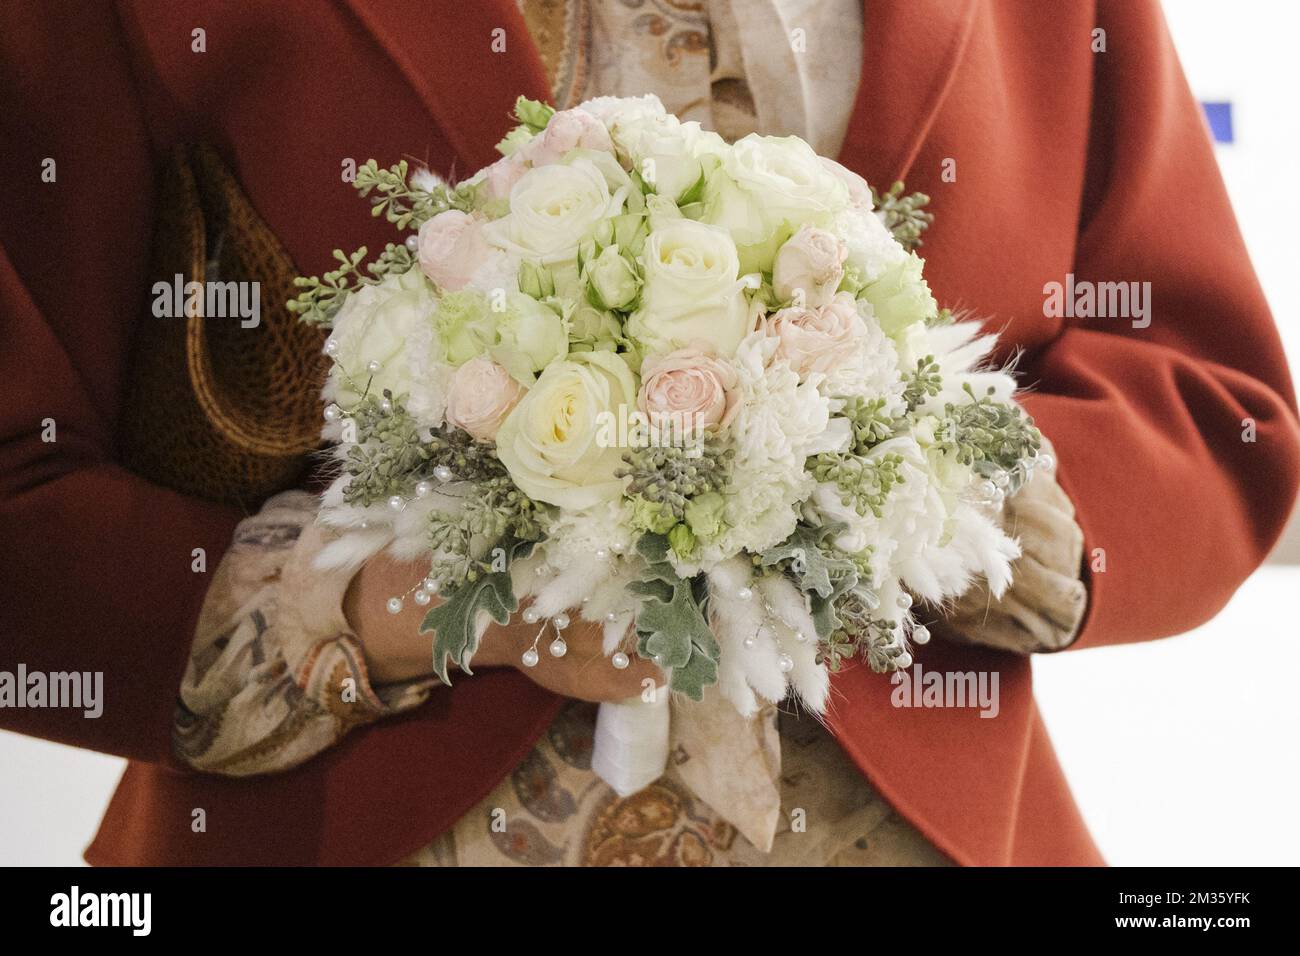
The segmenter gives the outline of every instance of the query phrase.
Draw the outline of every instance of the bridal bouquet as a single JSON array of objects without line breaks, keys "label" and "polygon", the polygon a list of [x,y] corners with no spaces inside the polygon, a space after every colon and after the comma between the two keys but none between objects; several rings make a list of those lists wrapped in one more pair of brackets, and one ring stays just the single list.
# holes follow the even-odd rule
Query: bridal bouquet
[{"label": "bridal bouquet", "polygon": [[[656,97],[596,99],[563,113],[521,98],[499,161],[454,186],[406,165],[360,167],[354,184],[378,214],[411,234],[366,265],[366,251],[337,254],[339,269],[300,283],[293,306],[304,321],[330,325],[326,428],[340,471],[324,498],[321,520],[341,533],[321,557],[322,565],[353,565],[386,548],[397,558],[427,560],[430,570],[388,606],[429,605],[421,630],[431,632],[435,671],[447,681],[449,663],[467,671],[489,621],[506,622],[526,598],[523,619],[540,628],[522,663],[531,667],[542,652],[562,656],[571,613],[602,624],[611,667],[626,668],[633,654],[656,661],[673,691],[699,701],[710,684],[744,716],[792,695],[815,713],[826,709],[830,671],[857,656],[878,672],[909,667],[911,646],[930,639],[920,611],[960,594],[982,576],[995,596],[1005,590],[1019,546],[1000,529],[996,512],[1040,460],[1040,434],[1014,402],[1015,380],[988,360],[996,338],[938,308],[913,248],[928,219],[921,197],[874,193],[863,179],[794,138],[749,136],[735,143],[666,113]],[[664,742],[666,715],[628,720],[633,704],[603,706],[596,768],[624,793],[657,777],[662,761],[637,759],[638,734]]]}]

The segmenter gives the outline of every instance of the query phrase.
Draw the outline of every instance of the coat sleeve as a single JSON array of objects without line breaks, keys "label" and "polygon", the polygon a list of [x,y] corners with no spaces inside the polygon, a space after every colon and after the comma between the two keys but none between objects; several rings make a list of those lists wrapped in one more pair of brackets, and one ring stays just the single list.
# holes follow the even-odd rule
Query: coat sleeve
[{"label": "coat sleeve", "polygon": [[1058,449],[1061,482],[1074,501],[1085,538],[1084,563],[1090,590],[1090,607],[1076,647],[1153,639],[1189,630],[1213,616],[1265,557],[1285,526],[1300,479],[1300,445],[1294,393],[1276,328],[1238,231],[1198,105],[1189,91],[1156,1],[1100,3],[1098,23],[1106,32],[1107,51],[1095,56],[1092,130],[1075,267],[1075,280],[1149,282],[1149,326],[1117,318],[1071,319],[1062,335],[1025,362],[1025,381],[1036,388],[1025,404]]},{"label": "coat sleeve", "polygon": [[192,570],[194,548],[205,548],[207,568],[215,570],[239,516],[226,508],[181,496],[136,477],[113,462],[113,439],[127,349],[136,314],[147,307],[145,278],[152,211],[152,160],[112,5],[51,4],[48,8],[9,4],[0,15],[0,162],[10,180],[0,194],[0,550],[0,671],[102,672],[102,716],[89,719],[77,708],[0,708],[0,727],[138,759],[161,760],[168,756],[177,693],[209,575]]}]

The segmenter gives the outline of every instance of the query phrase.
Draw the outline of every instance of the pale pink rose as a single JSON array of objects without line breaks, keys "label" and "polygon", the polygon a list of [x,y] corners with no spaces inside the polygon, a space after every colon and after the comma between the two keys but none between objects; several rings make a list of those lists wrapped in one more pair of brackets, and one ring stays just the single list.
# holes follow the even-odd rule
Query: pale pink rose
[{"label": "pale pink rose", "polygon": [[503,157],[484,169],[482,182],[488,199],[501,199],[508,198],[513,187],[529,168],[526,158],[519,150],[510,155]]},{"label": "pale pink rose", "polygon": [[862,336],[867,333],[853,296],[847,293],[837,293],[828,305],[817,309],[787,308],[780,310],[766,320],[766,333],[779,341],[772,360],[783,360],[803,378],[814,372],[828,374],[851,362]]},{"label": "pale pink rose", "polygon": [[454,291],[462,289],[476,272],[487,260],[492,251],[482,232],[482,223],[478,218],[458,210],[447,210],[431,218],[421,226],[418,236],[418,256],[422,271],[436,284],[446,290]]},{"label": "pale pink rose", "polygon": [[671,429],[676,435],[692,435],[703,429],[711,429],[729,424],[737,409],[737,373],[730,365],[699,349],[685,348],[645,360],[641,370],[642,382],[637,405],[653,427]]},{"label": "pale pink rose", "polygon": [[535,166],[557,163],[571,150],[578,148],[614,152],[614,147],[607,129],[599,119],[582,109],[576,108],[554,113],[546,128],[522,148],[528,160]]},{"label": "pale pink rose", "polygon": [[[829,303],[843,276],[843,263],[847,256],[847,246],[833,234],[817,227],[805,226],[781,246],[775,258],[773,269],[773,290],[780,301],[791,301],[810,309],[816,309]],[[798,290],[802,290],[802,302],[797,297]]]},{"label": "pale pink rose", "polygon": [[873,208],[873,204],[870,187],[864,178],[835,161],[825,157],[821,157],[822,164],[839,179],[845,185],[848,190],[851,205],[870,212]]},{"label": "pale pink rose", "polygon": [[501,424],[522,396],[523,390],[517,381],[508,374],[502,366],[485,357],[476,357],[464,363],[453,374],[446,411],[446,419],[478,440],[489,441],[494,439]]}]

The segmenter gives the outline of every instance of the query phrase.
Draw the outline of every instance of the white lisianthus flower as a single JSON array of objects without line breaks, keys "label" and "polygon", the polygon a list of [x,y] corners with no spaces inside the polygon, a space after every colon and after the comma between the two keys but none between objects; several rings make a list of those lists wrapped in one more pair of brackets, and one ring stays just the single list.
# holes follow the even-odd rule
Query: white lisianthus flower
[{"label": "white lisianthus flower", "polygon": [[624,482],[613,474],[622,462],[623,449],[616,442],[605,440],[621,406],[627,410],[635,406],[638,381],[621,357],[607,350],[571,354],[566,360],[551,364],[501,425],[496,437],[497,454],[517,486],[533,499],[573,510],[583,509],[620,497]]},{"label": "white lisianthus flower", "polygon": [[534,372],[540,371],[552,362],[563,358],[568,350],[568,331],[562,318],[552,309],[531,297],[520,293],[506,295],[506,308],[496,315],[496,342],[489,350],[494,360],[503,366],[519,381],[525,384],[531,384]]},{"label": "white lisianthus flower", "polygon": [[922,273],[924,263],[914,252],[889,265],[878,279],[867,284],[860,292],[860,297],[871,304],[876,319],[885,333],[892,337],[898,335],[910,325],[923,322],[938,314],[938,306]]},{"label": "white lisianthus flower", "polygon": [[722,155],[721,164],[708,175],[705,185],[703,221],[728,229],[740,251],[745,271],[770,271],[777,246],[802,225],[824,226],[849,206],[848,190],[843,181],[826,167],[809,145],[797,137],[768,137],[752,134],[741,139]]},{"label": "white lisianthus flower", "polygon": [[687,219],[672,220],[649,235],[643,249],[644,280],[639,309],[628,319],[628,334],[642,346],[646,354],[663,354],[679,348],[704,347],[721,356],[730,356],[750,329],[750,317],[735,246],[726,231]]},{"label": "white lisianthus flower", "polygon": [[369,382],[369,394],[379,396],[387,389],[400,402],[412,392],[412,361],[429,358],[411,345],[421,343],[429,350],[436,346],[433,321],[436,304],[433,288],[418,267],[403,274],[386,276],[381,282],[356,289],[349,294],[335,319],[330,339],[334,362],[325,391],[326,398],[346,408],[358,401]]},{"label": "white lisianthus flower", "polygon": [[488,242],[519,259],[537,260],[557,271],[556,267],[575,263],[578,245],[589,238],[602,221],[618,213],[626,195],[625,189],[611,194],[605,173],[590,159],[580,158],[570,162],[533,168],[523,175],[510,191],[510,214],[486,225],[483,230]]}]

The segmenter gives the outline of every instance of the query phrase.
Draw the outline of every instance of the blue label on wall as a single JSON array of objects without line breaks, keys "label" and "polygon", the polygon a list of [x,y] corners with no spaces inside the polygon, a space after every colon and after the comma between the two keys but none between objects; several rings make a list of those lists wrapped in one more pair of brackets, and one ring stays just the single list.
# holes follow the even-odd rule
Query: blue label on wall
[{"label": "blue label on wall", "polygon": [[1203,102],[1202,104],[1211,132],[1216,143],[1234,143],[1232,104],[1229,100],[1222,102]]}]

